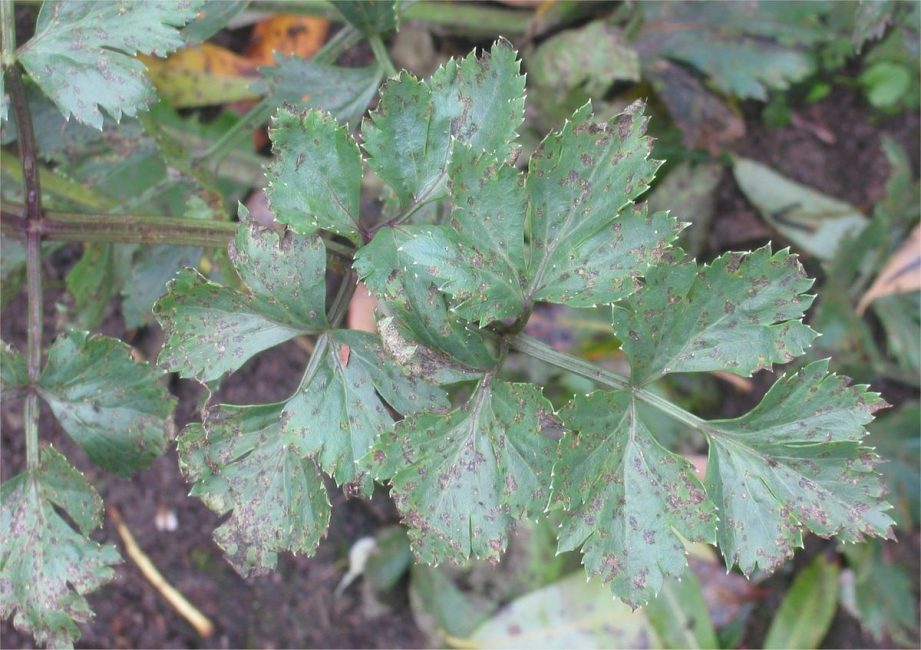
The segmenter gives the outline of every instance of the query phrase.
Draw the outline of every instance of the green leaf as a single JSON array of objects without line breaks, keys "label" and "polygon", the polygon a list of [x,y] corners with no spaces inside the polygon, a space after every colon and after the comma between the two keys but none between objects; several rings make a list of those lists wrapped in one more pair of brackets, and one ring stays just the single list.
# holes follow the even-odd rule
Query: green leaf
[{"label": "green leaf", "polygon": [[301,234],[309,234],[322,229],[347,237],[357,244],[362,244],[359,212],[362,171],[360,154],[357,146],[345,127],[339,125],[332,116],[316,111],[295,112],[283,107],[275,115],[270,132],[274,157],[267,171],[268,185],[265,192],[278,221],[290,225]]},{"label": "green leaf", "polygon": [[455,142],[467,145],[474,150],[491,152],[502,161],[510,152],[510,147],[524,118],[524,77],[520,73],[516,53],[503,42],[498,42],[478,60],[472,53],[459,62],[453,59],[440,68],[426,81],[419,81],[407,73],[390,80],[383,89],[379,106],[362,125],[363,146],[369,155],[368,164],[395,192],[401,209],[405,212],[444,195],[447,171]]},{"label": "green leaf", "polygon": [[147,363],[134,361],[129,346],[116,339],[90,335],[86,332],[73,331],[58,339],[51,347],[38,384],[39,394],[48,404],[63,428],[87,453],[92,460],[113,473],[125,476],[145,467],[165,450],[172,427],[174,401],[160,381],[163,372]]},{"label": "green leaf", "polygon": [[186,47],[197,45],[206,41],[222,29],[226,27],[230,21],[245,10],[249,4],[249,0],[204,0],[194,20],[190,22],[181,30]]},{"label": "green leaf", "polygon": [[842,201],[834,199],[784,177],[764,165],[744,158],[734,158],[733,172],[740,189],[768,223],[804,252],[813,255],[822,260],[830,260],[845,237],[855,237],[867,226],[868,221],[858,209]]},{"label": "green leaf", "polygon": [[[5,620],[12,615],[15,628],[34,636],[36,642],[51,647],[70,647],[79,634],[77,623],[88,622],[93,615],[84,596],[111,580],[115,576],[111,566],[121,561],[114,547],[100,545],[86,536],[101,524],[102,502],[95,490],[61,454],[48,447],[41,452],[41,461],[35,472],[20,474],[3,484],[0,493],[0,613]],[[58,513],[59,508],[78,527],[79,533]]]},{"label": "green leaf", "polygon": [[425,410],[445,410],[449,405],[442,391],[427,383],[408,376],[406,372],[385,355],[376,336],[361,331],[333,330],[319,339],[297,393],[288,400],[282,412],[282,432],[299,441],[299,448],[314,459],[339,485],[358,480],[364,493],[369,495],[373,488],[371,477],[359,462],[383,433],[393,428],[393,419],[385,406],[385,402],[403,416]]},{"label": "green leaf", "polygon": [[398,24],[397,3],[392,0],[383,0],[372,2],[364,0],[339,0],[333,4],[339,12],[350,24],[367,36],[379,34],[384,34],[397,29]]},{"label": "green leaf", "polygon": [[559,531],[559,551],[567,551],[582,547],[583,563],[591,576],[601,576],[615,594],[633,607],[639,606],[658,593],[667,577],[680,577],[688,567],[681,536],[691,541],[715,542],[716,512],[689,463],[661,446],[637,415],[635,402],[629,390],[578,396],[560,411],[559,416],[567,430],[560,444],[560,456],[554,468],[553,502],[561,505],[566,512]]},{"label": "green leaf", "polygon": [[402,248],[414,265],[426,267],[429,274],[442,284],[439,288],[452,296],[452,309],[461,319],[478,322],[481,327],[492,321],[518,318],[525,310],[522,289],[525,265],[524,244],[524,221],[527,210],[523,176],[512,166],[500,164],[491,154],[474,151],[468,147],[457,146],[449,170],[449,183],[453,207],[447,226],[418,226],[405,229],[412,237]]},{"label": "green leaf", "polygon": [[842,604],[859,620],[862,627],[871,634],[877,642],[883,642],[888,637],[905,647],[917,646],[918,622],[918,602],[912,587],[913,579],[903,567],[884,558],[884,546],[876,540],[864,544],[843,546],[843,550],[853,574],[853,592],[843,591]]},{"label": "green leaf", "polygon": [[80,259],[67,275],[65,282],[69,293],[73,296],[74,302],[73,320],[79,328],[89,330],[98,328],[104,318],[112,298],[121,290],[122,280],[130,271],[130,259],[135,247],[130,245],[116,245],[108,243],[90,242],[85,245]]},{"label": "green leaf", "polygon": [[448,308],[443,294],[438,291],[435,279],[423,265],[413,267],[404,247],[412,237],[405,228],[386,228],[378,232],[370,243],[357,251],[353,266],[391,320],[379,323],[384,344],[400,363],[407,366],[415,373],[443,383],[475,378],[497,363],[481,332],[461,322]]},{"label": "green leaf", "polygon": [[828,360],[813,362],[800,371],[777,380],[756,408],[737,419],[708,422],[710,438],[707,490],[720,512],[719,544],[728,563],[736,563],[747,576],[757,567],[771,571],[792,555],[793,547],[802,545],[802,527],[824,537],[838,536],[841,541],[859,541],[865,536],[890,536],[893,522],[885,512],[891,507],[881,499],[884,491],[874,467],[878,460],[861,442],[872,413],[886,404],[877,394],[866,391],[866,386],[848,386],[847,379],[828,372]]},{"label": "green leaf", "polygon": [[539,516],[546,504],[555,442],[541,433],[541,417],[552,412],[552,407],[533,385],[498,382],[488,376],[481,381],[466,407],[443,414],[422,413],[405,418],[373,448],[369,461],[377,478],[388,478],[392,486],[391,493],[407,525],[415,554],[422,561],[433,565],[447,560],[459,564],[472,556],[497,560],[507,545],[509,531],[517,520]]},{"label": "green leaf", "polygon": [[667,373],[726,370],[743,377],[774,363],[783,363],[803,354],[817,334],[801,320],[813,297],[803,294],[811,285],[796,257],[785,250],[772,255],[768,246],[749,253],[726,253],[702,268],[693,263],[664,264],[646,274],[646,288],[614,308],[613,317],[616,332],[630,361],[632,381],[639,386]]},{"label": "green leaf", "polygon": [[[230,248],[230,257],[247,291],[240,291],[208,281],[194,270],[183,270],[168,286],[167,293],[154,306],[154,313],[164,329],[166,339],[158,361],[165,369],[204,381],[211,381],[237,369],[255,354],[303,333],[316,333],[328,328],[325,312],[325,246],[319,236],[303,236],[264,229],[256,224],[242,223]],[[249,217],[244,208],[243,219]]]},{"label": "green leaf", "polygon": [[205,413],[204,424],[193,424],[185,429],[179,443],[180,461],[184,472],[194,484],[191,494],[202,499],[207,506],[221,515],[231,512],[230,517],[214,532],[215,541],[226,553],[231,564],[244,576],[264,574],[275,568],[278,551],[312,554],[325,532],[329,521],[330,505],[321,474],[302,446],[304,440],[283,431],[281,418],[283,403],[254,406],[220,405]]},{"label": "green leaf", "polygon": [[29,377],[25,359],[20,353],[5,342],[0,341],[0,393],[16,390],[29,384]]},{"label": "green leaf", "polygon": [[266,100],[270,105],[279,106],[287,104],[325,110],[332,114],[339,122],[354,125],[361,118],[377,91],[383,76],[383,70],[378,64],[359,68],[348,68],[320,63],[298,57],[279,57],[275,65],[261,68],[264,79],[253,87],[254,91],[268,95]]},{"label": "green leaf", "polygon": [[368,558],[364,568],[364,577],[376,594],[383,594],[395,588],[401,579],[410,569],[413,563],[409,541],[404,528],[400,526],[390,526],[377,531],[375,535],[375,546]]},{"label": "green leaf", "polygon": [[665,647],[677,649],[706,648],[719,648],[716,633],[698,580],[693,571],[687,571],[680,579],[670,578],[665,581],[657,598],[651,601],[645,606],[644,611],[656,633],[663,639]]},{"label": "green leaf", "polygon": [[836,611],[838,602],[839,566],[822,555],[818,555],[809,566],[797,574],[796,578],[783,600],[772,622],[763,645],[764,649],[807,648],[819,648],[822,640],[830,627]]},{"label": "green leaf", "polygon": [[184,44],[178,29],[194,18],[202,4],[202,0],[171,0],[86,2],[75,0],[49,1],[43,3],[37,22],[34,36],[18,50],[17,57],[31,77],[68,118],[72,115],[79,121],[101,130],[103,123],[100,107],[117,120],[124,114],[134,115],[152,100],[154,93],[146,77],[144,64],[133,56],[138,53],[163,56]]},{"label": "green leaf", "polygon": [[646,121],[638,102],[608,122],[594,122],[591,106],[587,104],[577,111],[560,132],[549,134],[531,158],[526,186],[530,204],[531,247],[528,272],[530,283],[527,295],[534,299],[582,307],[614,302],[637,290],[639,277],[664,254],[665,249],[678,233],[676,221],[665,212],[647,216],[645,209],[634,207],[631,201],[647,189],[660,163],[649,159],[651,143],[645,135]]},{"label": "green leaf", "polygon": [[612,598],[600,581],[586,582],[581,572],[572,574],[562,580],[517,599],[502,609],[474,632],[472,640],[478,648],[653,648],[659,645],[654,631],[643,614]]},{"label": "green leaf", "polygon": [[885,32],[888,25],[892,20],[897,4],[891,0],[873,0],[865,2],[861,2],[857,8],[854,18],[854,31],[852,37],[853,46],[859,51],[867,40],[878,40]]}]

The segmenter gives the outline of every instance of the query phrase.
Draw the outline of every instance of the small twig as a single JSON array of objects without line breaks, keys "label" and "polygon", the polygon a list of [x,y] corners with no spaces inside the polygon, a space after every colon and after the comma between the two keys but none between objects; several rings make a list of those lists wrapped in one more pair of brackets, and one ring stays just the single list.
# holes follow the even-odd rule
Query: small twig
[{"label": "small twig", "polygon": [[134,537],[122,519],[120,514],[114,506],[108,506],[108,517],[115,525],[124,545],[126,554],[138,567],[143,575],[174,609],[190,623],[201,637],[206,638],[212,635],[214,631],[214,624],[185,598],[180,592],[170,585],[144,552],[139,547]]}]

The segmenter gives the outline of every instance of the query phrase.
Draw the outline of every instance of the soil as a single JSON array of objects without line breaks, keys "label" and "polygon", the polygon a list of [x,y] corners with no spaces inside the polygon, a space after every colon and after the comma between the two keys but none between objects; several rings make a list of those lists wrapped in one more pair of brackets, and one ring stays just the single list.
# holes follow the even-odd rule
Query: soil
[{"label": "soil", "polygon": [[[398,588],[384,611],[368,612],[354,586],[337,598],[332,593],[347,568],[348,549],[355,540],[399,521],[391,500],[381,488],[371,501],[350,499],[330,484],[333,513],[329,531],[314,557],[280,556],[278,570],[267,576],[245,581],[225,562],[210,535],[221,519],[188,494],[189,488],[179,470],[174,449],[131,479],[115,478],[94,467],[82,451],[63,434],[46,408],[41,419],[42,441],[63,451],[99,490],[106,504],[118,510],[140,545],[168,580],[217,625],[215,634],[203,640],[157,593],[132,562],[118,566],[115,581],[88,598],[96,617],[83,627],[78,647],[132,647],[137,648],[226,647],[423,647],[429,642],[413,621],[405,588]],[[737,145],[737,153],[759,160],[794,179],[865,209],[881,197],[888,171],[878,137],[888,132],[908,151],[918,171],[919,118],[915,114],[879,119],[856,91],[839,87],[827,98],[800,111],[810,126],[767,128],[760,123],[760,106],[746,106],[747,137]],[[289,393],[308,359],[304,351],[291,342],[260,355],[227,380],[221,399],[239,403],[270,402]],[[710,238],[711,254],[729,248],[747,248],[778,237],[761,221],[727,174],[718,191],[718,207]],[[0,476],[4,482],[24,467],[21,403],[10,401],[2,403],[2,449]],[[21,294],[4,309],[0,331],[4,340],[21,348],[25,340],[25,299]],[[196,419],[196,406],[203,394],[193,382],[173,381],[170,388],[179,400],[177,427]],[[843,614],[826,642],[832,647],[870,647],[874,644]],[[50,258],[46,276],[49,286],[61,282],[80,249],[71,245]],[[775,576],[767,585],[771,594],[755,618],[767,622],[790,578],[788,574]],[[153,326],[130,334],[132,344],[154,356],[160,332]],[[8,619],[0,624],[3,647],[33,647],[30,636],[17,632]],[[46,340],[56,331],[55,303],[67,300],[60,288],[46,291]],[[115,302],[102,329],[106,334],[128,338]],[[179,524],[174,532],[161,531],[154,525],[158,510],[174,511]],[[731,391],[719,411],[727,414],[748,408],[755,397],[734,398]],[[123,548],[114,526],[108,519],[95,539]],[[745,639],[749,648],[758,643],[764,632],[756,622]],[[830,544],[813,538],[807,556],[825,550]],[[834,137],[823,140],[815,135],[817,126]],[[770,382],[766,377],[757,383],[762,391]],[[892,402],[901,396],[883,395]],[[912,546],[917,556],[917,535]]]}]

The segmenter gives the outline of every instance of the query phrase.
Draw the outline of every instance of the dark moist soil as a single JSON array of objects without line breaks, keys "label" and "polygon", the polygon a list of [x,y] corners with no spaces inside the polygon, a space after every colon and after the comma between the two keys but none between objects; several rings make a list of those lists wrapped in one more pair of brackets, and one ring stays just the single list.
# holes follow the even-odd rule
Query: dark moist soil
[{"label": "dark moist soil", "polygon": [[[329,531],[314,558],[281,556],[276,573],[245,581],[225,562],[210,536],[221,520],[188,493],[189,487],[181,477],[174,449],[132,479],[115,478],[95,468],[80,449],[65,436],[45,408],[41,420],[42,441],[63,451],[98,489],[107,505],[117,508],[141,547],[168,580],[217,625],[215,635],[203,640],[157,593],[133,563],[125,562],[117,569],[115,581],[88,598],[96,617],[83,627],[78,647],[176,648],[187,647],[343,647],[423,647],[428,642],[413,622],[404,585],[395,592],[384,613],[370,613],[362,604],[360,590],[352,587],[339,599],[332,594],[347,567],[347,551],[355,540],[399,520],[388,496],[380,490],[371,501],[347,499],[340,490],[329,484],[333,510]],[[736,152],[753,158],[802,183],[866,209],[882,196],[889,168],[879,147],[879,136],[886,132],[903,145],[918,171],[919,116],[876,117],[856,91],[838,88],[828,98],[809,107],[794,107],[811,126],[763,127],[758,105],[746,106],[747,137],[736,145]],[[290,393],[306,362],[307,353],[291,342],[260,355],[226,381],[220,398],[235,403],[267,403]],[[745,248],[783,239],[766,227],[727,174],[718,191],[717,215],[710,232],[710,252]],[[5,481],[22,469],[24,462],[21,402],[2,403],[2,450],[0,477]],[[745,638],[746,647],[757,647],[793,574],[778,573],[765,584],[770,595],[758,606]],[[127,339],[153,359],[161,334],[155,326],[137,333],[125,333],[117,304],[112,306],[101,331]],[[4,340],[22,349],[25,339],[25,299],[20,295],[4,309],[0,331]],[[875,647],[851,618],[841,613],[823,646],[828,647]],[[173,381],[171,389],[178,399],[177,427],[196,419],[202,392],[193,382]],[[47,268],[48,287],[60,281],[80,250],[71,246],[54,255]],[[59,289],[48,289],[45,303],[46,344],[55,330],[55,303],[68,300]],[[31,637],[17,632],[8,620],[0,622],[3,648],[32,647]],[[748,409],[756,398],[729,391],[719,413],[730,416]],[[833,549],[833,543],[810,537],[806,551],[797,555],[796,566],[805,565],[813,555]],[[154,524],[158,510],[173,510],[179,522],[174,532],[158,531]],[[113,524],[108,520],[94,538],[123,548]],[[755,382],[762,393],[772,379],[765,372]],[[918,556],[918,541],[915,535],[905,552]],[[831,134],[833,142],[815,136],[815,126]]]}]

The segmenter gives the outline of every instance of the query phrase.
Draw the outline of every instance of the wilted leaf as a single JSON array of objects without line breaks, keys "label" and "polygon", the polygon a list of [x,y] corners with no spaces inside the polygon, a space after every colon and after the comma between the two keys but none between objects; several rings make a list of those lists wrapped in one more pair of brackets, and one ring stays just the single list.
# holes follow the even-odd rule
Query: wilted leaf
[{"label": "wilted leaf", "polygon": [[200,498],[209,508],[222,515],[231,511],[231,516],[215,531],[214,538],[235,568],[245,576],[263,574],[275,568],[278,552],[288,550],[297,553],[312,553],[325,533],[330,514],[328,496],[319,470],[301,447],[303,440],[282,430],[282,403],[256,406],[221,405],[206,413],[204,423],[191,425],[184,430],[179,444],[180,460],[184,471],[193,483],[191,494]]},{"label": "wilted leaf", "polygon": [[566,512],[559,531],[559,551],[567,551],[582,547],[583,562],[589,575],[600,576],[616,595],[634,607],[641,605],[658,593],[666,578],[684,575],[687,565],[682,540],[714,542],[716,514],[690,464],[680,457],[662,448],[637,415],[632,392],[594,392],[576,398],[560,411],[560,418],[567,430],[560,444],[560,452],[553,476],[553,501],[561,505]]},{"label": "wilted leaf", "polygon": [[333,330],[320,338],[315,345],[310,362],[297,392],[287,401],[282,412],[282,431],[298,441],[299,448],[312,459],[340,485],[360,478],[363,493],[370,494],[374,486],[364,464],[359,462],[383,433],[392,429],[393,420],[385,405],[384,401],[401,414],[406,415],[424,410],[446,409],[449,405],[442,392],[424,381],[408,376],[405,371],[385,356],[376,336],[363,332],[343,330]]},{"label": "wilted leaf", "polygon": [[509,531],[518,519],[536,517],[543,509],[549,495],[548,486],[555,442],[541,433],[540,414],[552,412],[552,406],[543,398],[539,389],[529,384],[511,384],[494,380],[488,375],[481,382],[467,405],[446,414],[423,413],[405,418],[374,447],[368,460],[376,477],[390,479],[392,495],[407,525],[415,554],[421,561],[432,564],[448,561],[459,563],[471,557],[498,559],[507,545]]},{"label": "wilted leaf", "polygon": [[869,304],[880,297],[899,293],[912,292],[921,290],[921,225],[916,225],[906,239],[892,255],[885,264],[874,282],[861,298],[857,307],[857,314],[863,314]]},{"label": "wilted leaf", "polygon": [[844,236],[857,236],[869,223],[862,213],[854,207],[785,178],[760,163],[743,158],[735,158],[733,166],[734,175],[740,189],[767,222],[803,251],[824,260],[832,259]]},{"label": "wilted leaf", "polygon": [[267,171],[268,185],[266,192],[271,208],[279,222],[291,225],[298,233],[309,234],[321,229],[347,237],[357,244],[362,242],[361,226],[359,220],[360,191],[362,172],[359,149],[345,127],[338,124],[330,115],[315,111],[296,112],[283,107],[275,115],[270,132],[274,158]]},{"label": "wilted leaf", "polygon": [[786,594],[769,628],[763,647],[767,649],[806,648],[818,648],[828,630],[837,609],[839,566],[829,560],[823,555],[818,555],[809,566],[798,573],[795,580]]},{"label": "wilted leaf", "polygon": [[633,611],[626,605],[611,597],[607,589],[597,579],[587,583],[580,572],[513,601],[475,631],[471,639],[480,648],[572,648],[599,649],[629,648],[634,649],[659,647],[659,642],[654,631],[641,611]]},{"label": "wilted leaf", "polygon": [[113,473],[125,476],[145,467],[165,450],[172,427],[171,418],[174,402],[160,381],[161,371],[147,363],[134,361],[129,347],[116,339],[72,331],[58,339],[50,348],[38,384],[39,394],[49,405],[63,428],[87,453],[92,460]]},{"label": "wilted leaf", "polygon": [[706,486],[720,513],[718,543],[729,564],[737,564],[747,576],[757,567],[770,570],[782,563],[802,541],[802,527],[827,538],[836,534],[841,541],[859,541],[865,536],[890,536],[893,522],[885,512],[891,507],[882,500],[884,489],[874,468],[879,459],[862,445],[866,425],[872,418],[872,413],[885,404],[876,393],[867,392],[864,386],[848,386],[846,379],[828,372],[828,360],[813,362],[800,371],[777,380],[756,408],[737,419],[708,421],[711,441]]},{"label": "wilted leaf", "polygon": [[230,251],[231,259],[248,292],[243,292],[210,282],[194,270],[184,270],[169,284],[167,293],[155,305],[154,312],[165,331],[165,339],[159,362],[165,369],[204,381],[210,381],[235,370],[255,354],[302,333],[316,333],[328,327],[325,312],[325,246],[319,237],[279,233],[248,223],[245,214]]},{"label": "wilted leaf", "polygon": [[803,294],[811,285],[796,257],[785,250],[772,255],[767,246],[750,253],[726,253],[701,269],[692,263],[662,265],[647,273],[645,289],[614,308],[613,314],[615,329],[631,364],[631,377],[634,383],[645,384],[666,373],[725,370],[741,376],[748,376],[756,370],[788,361],[804,353],[817,334],[801,320],[813,297]]},{"label": "wilted leaf", "polygon": [[202,5],[202,0],[146,0],[142,2],[127,0],[112,0],[105,2],[84,2],[77,0],[58,0],[43,3],[37,22],[34,36],[18,50],[17,57],[31,77],[67,117],[71,116],[100,130],[104,124],[100,107],[117,120],[124,114],[134,115],[154,97],[146,77],[144,64],[133,56],[138,53],[163,56],[184,44],[178,28],[193,19]]},{"label": "wilted leaf", "polygon": [[639,277],[660,258],[679,232],[675,220],[666,213],[648,215],[644,207],[635,207],[631,201],[647,189],[660,162],[648,159],[652,144],[645,133],[647,119],[643,115],[641,104],[633,104],[627,111],[607,122],[594,122],[591,106],[587,104],[577,111],[560,132],[549,134],[531,158],[526,184],[530,207],[531,251],[528,270],[529,284],[527,296],[533,299],[584,307],[613,302],[629,295],[638,288]]},{"label": "wilted leaf", "polygon": [[454,142],[465,144],[475,151],[487,151],[504,161],[524,117],[524,78],[519,71],[520,65],[513,50],[500,41],[478,59],[472,53],[459,62],[453,59],[440,68],[427,81],[419,81],[405,72],[384,86],[378,108],[362,125],[363,146],[369,155],[368,164],[396,193],[400,207],[404,210],[441,197],[444,193],[447,170]]},{"label": "wilted leaf", "polygon": [[[70,646],[79,635],[78,623],[89,621],[93,613],[84,597],[113,578],[112,566],[121,560],[113,546],[102,546],[87,537],[101,522],[102,502],[95,490],[63,456],[51,448],[42,450],[40,465],[32,472],[19,474],[3,484],[0,493],[0,614],[5,620],[12,616],[14,627],[33,635],[37,643],[53,647]],[[58,508],[77,526],[77,530],[59,513]]]}]

